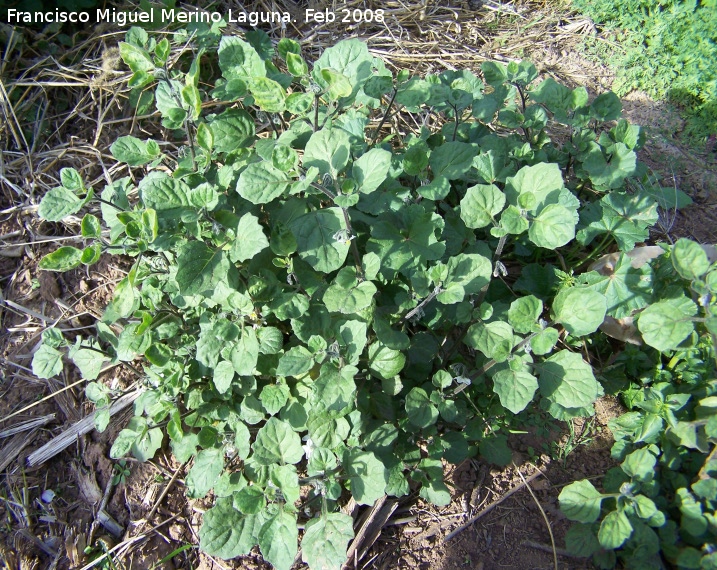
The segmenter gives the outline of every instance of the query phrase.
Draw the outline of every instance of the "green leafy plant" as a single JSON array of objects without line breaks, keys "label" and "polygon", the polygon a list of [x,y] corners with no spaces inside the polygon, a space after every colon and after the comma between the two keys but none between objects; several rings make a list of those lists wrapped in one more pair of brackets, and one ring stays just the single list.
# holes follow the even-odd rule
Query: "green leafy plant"
[{"label": "green leafy plant", "polygon": [[[198,26],[192,31],[198,48],[174,58],[169,37],[158,42],[134,27],[119,50],[132,71],[133,103],[156,106],[164,128],[185,144],[175,156],[164,143],[125,135],[111,146],[114,157],[134,169],[135,176],[114,180],[96,195],[71,168],[61,171],[62,185],[44,196],[39,215],[56,222],[98,201],[102,219],[87,212],[81,220],[85,248],[63,247],[42,259],[43,270],[63,271],[95,262],[103,252],[124,254],[135,260],[97,326],[97,338],[68,340],[56,329],[47,329],[33,360],[33,373],[45,378],[60,372],[65,354],[94,382],[104,362],[128,362],[143,356],[145,392],[135,402],[135,415],[113,444],[110,456],[150,459],[167,441],[179,462],[192,461],[184,482],[189,498],[214,497],[200,532],[200,548],[214,556],[233,559],[258,545],[264,558],[279,569],[289,569],[298,554],[299,522],[304,522],[301,556],[312,568],[341,568],[354,521],[338,509],[350,495],[359,505],[369,505],[385,495],[402,496],[414,490],[433,504],[446,505],[451,499],[442,466],[478,454],[501,466],[511,462],[507,436],[524,415],[538,408],[558,421],[590,415],[603,387],[579,350],[605,320],[645,308],[640,327],[672,347],[676,336],[665,339],[649,323],[676,321],[659,303],[672,303],[691,317],[690,299],[651,293],[652,268],[634,270],[621,264],[614,280],[584,270],[589,261],[615,245],[625,253],[647,238],[658,217],[658,201],[648,192],[626,185],[647,175],[634,154],[644,140],[640,129],[620,119],[620,100],[610,92],[590,101],[585,88],[570,89],[549,79],[537,83],[537,69],[530,62],[482,65],[484,81],[470,71],[448,71],[422,78],[390,71],[358,40],[343,41],[325,51],[311,67],[302,56],[300,44],[284,38],[276,47],[262,31],[222,38],[216,28]],[[87,394],[99,406],[95,422],[103,429],[109,393],[91,382]],[[390,127],[400,117],[412,117],[413,131]]]},{"label": "green leafy plant", "polygon": [[627,351],[604,374],[632,379],[622,397],[630,411],[610,423],[616,441],[612,449],[613,458],[622,462],[620,466],[609,471],[604,481],[605,493],[601,493],[588,481],[575,482],[561,491],[560,504],[566,515],[580,524],[572,528],[567,537],[568,548],[576,554],[593,557],[600,567],[612,567],[617,556],[631,568],[645,568],[660,563],[660,554],[679,568],[714,568],[717,563],[717,518],[717,461],[715,457],[717,430],[714,336],[717,332],[714,297],[717,283],[717,267],[711,266],[704,248],[687,239],[680,239],[654,262],[654,286],[661,300],[651,304],[639,314],[637,325],[646,344],[653,349],[645,352]]},{"label": "green leafy plant", "polygon": [[640,89],[657,98],[667,98],[686,111],[688,118],[686,129],[687,135],[704,143],[710,135],[717,133],[717,27],[716,6],[713,1],[681,0],[628,0],[618,3],[602,0],[595,1],[575,0],[573,6],[613,33],[612,43],[596,42],[588,48],[611,65],[617,71],[617,81],[614,87],[620,96],[634,89]]}]

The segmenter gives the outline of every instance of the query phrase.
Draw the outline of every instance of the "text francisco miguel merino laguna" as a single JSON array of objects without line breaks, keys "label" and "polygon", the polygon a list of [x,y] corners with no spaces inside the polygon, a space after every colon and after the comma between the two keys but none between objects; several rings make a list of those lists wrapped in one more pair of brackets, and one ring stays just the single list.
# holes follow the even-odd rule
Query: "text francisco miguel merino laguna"
[{"label": "text francisco miguel merino laguna", "polygon": [[[116,24],[122,27],[135,24],[159,22],[186,23],[217,23],[222,21],[223,15],[217,12],[205,12],[185,10],[168,9],[146,12],[136,12],[122,11],[113,9],[97,9],[94,13],[87,11],[64,12],[60,10],[48,11],[21,11],[14,9],[7,9],[7,24],[64,23],[75,23],[104,22]],[[248,24],[255,26],[260,23],[287,23],[292,21],[291,13],[275,11],[257,12],[241,11],[234,14],[230,9],[226,15],[226,22]]]}]

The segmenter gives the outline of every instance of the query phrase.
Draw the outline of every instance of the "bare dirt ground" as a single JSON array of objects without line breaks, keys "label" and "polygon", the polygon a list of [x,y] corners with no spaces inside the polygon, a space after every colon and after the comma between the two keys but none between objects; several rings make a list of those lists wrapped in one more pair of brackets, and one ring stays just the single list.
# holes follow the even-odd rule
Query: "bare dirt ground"
[{"label": "bare dirt ground", "polygon": [[[109,144],[132,119],[122,116],[107,83],[115,73],[101,53],[122,38],[118,35],[103,39],[84,63],[73,63],[76,77],[85,77],[87,85],[66,96],[69,108],[90,110],[72,115],[49,104],[62,98],[51,87],[25,88],[24,98],[36,97],[56,116],[34,165],[37,178],[15,176],[7,165],[28,158],[14,146],[12,133],[0,129],[0,168],[0,426],[0,569],[80,568],[101,552],[115,548],[112,559],[115,568],[226,568],[269,569],[257,554],[228,562],[213,560],[197,551],[197,531],[207,502],[187,502],[182,490],[185,469],[164,453],[148,464],[127,461],[128,476],[115,487],[109,483],[120,472],[108,456],[109,447],[128,414],[119,414],[105,433],[89,432],[56,456],[37,466],[28,467],[27,456],[92,412],[92,406],[85,403],[81,379],[69,363],[60,377],[49,381],[35,379],[30,368],[31,356],[44,326],[55,324],[68,330],[68,336],[94,325],[127,267],[114,258],[84,271],[77,270],[60,276],[37,270],[38,260],[76,232],[77,227],[40,223],[34,213],[43,187],[49,187],[61,166],[76,166],[95,181],[115,174],[104,165]],[[414,497],[401,501],[369,552],[356,564],[356,568],[485,569],[555,568],[551,534],[556,546],[558,568],[585,568],[584,562],[565,555],[563,538],[569,525],[558,509],[557,496],[567,483],[587,477],[597,484],[612,464],[609,453],[611,438],[606,422],[621,413],[620,404],[608,398],[600,401],[594,422],[575,422],[572,439],[568,431],[519,435],[511,441],[514,465],[501,471],[476,458],[447,471],[455,497],[449,506],[438,510]],[[545,4],[525,2],[500,13],[490,1],[480,11],[470,3],[422,4],[396,12],[396,27],[388,31],[364,34],[375,52],[399,67],[415,65],[423,70],[465,65],[477,70],[482,60],[531,57],[542,71],[569,83],[586,85],[593,96],[611,85],[610,71],[579,56],[580,34],[590,33],[589,22],[571,18]],[[692,196],[696,204],[669,218],[670,237],[690,236],[704,243],[717,241],[717,161],[714,153],[684,147],[680,142],[681,118],[672,108],[634,92],[623,100],[626,118],[647,128],[649,142],[639,157],[663,176],[663,185],[675,185]],[[104,372],[100,380],[116,387],[129,388],[137,378],[132,369],[120,366]],[[357,30],[301,29],[309,45],[355,34]],[[122,530],[115,538],[97,521],[101,504]],[[9,436],[7,430],[32,419],[42,422]],[[97,118],[102,113],[119,121],[104,126]],[[412,54],[433,54],[416,64]],[[545,24],[529,27],[539,16]],[[384,2],[388,9],[399,3]]]}]

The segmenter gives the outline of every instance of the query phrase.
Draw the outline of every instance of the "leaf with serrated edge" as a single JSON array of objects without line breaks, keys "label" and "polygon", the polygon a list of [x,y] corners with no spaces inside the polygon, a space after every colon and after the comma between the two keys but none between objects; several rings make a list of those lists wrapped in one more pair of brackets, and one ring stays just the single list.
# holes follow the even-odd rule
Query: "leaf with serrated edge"
[{"label": "leaf with serrated edge", "polygon": [[540,392],[543,396],[566,408],[578,408],[592,405],[600,394],[599,385],[595,379],[591,366],[584,362],[580,354],[571,352],[563,349],[539,365]]},{"label": "leaf with serrated edge", "polygon": [[292,183],[292,179],[285,173],[276,168],[269,162],[263,161],[256,163],[252,163],[242,172],[237,183],[236,189],[240,196],[254,204],[265,204],[279,197],[289,189]]},{"label": "leaf with serrated edge", "polygon": [[355,161],[352,166],[352,174],[358,186],[359,192],[368,194],[376,190],[386,178],[391,165],[391,153],[383,149],[377,149],[375,148],[370,150]]},{"label": "leaf with serrated edge", "polygon": [[639,316],[637,325],[645,343],[661,351],[665,351],[674,349],[691,334],[694,329],[694,324],[691,319],[697,312],[697,307],[692,300],[683,296],[681,297],[659,301],[647,307]]},{"label": "leaf with serrated edge", "polygon": [[629,538],[632,534],[633,528],[627,516],[621,511],[613,511],[604,518],[600,526],[598,537],[600,544],[604,549],[613,550],[621,547]]},{"label": "leaf with serrated edge", "polygon": [[230,270],[230,262],[225,251],[219,250],[213,250],[203,242],[197,241],[191,241],[181,247],[177,259],[178,268],[176,278],[181,294],[186,295],[193,295],[200,294],[206,291],[213,291],[219,282],[225,281]]},{"label": "leaf with serrated edge", "polygon": [[561,290],[556,297],[553,304],[553,311],[555,320],[561,323],[573,336],[583,336],[593,332],[603,323],[607,308],[607,301],[604,295],[592,289],[582,286],[577,286]]},{"label": "leaf with serrated edge", "polygon": [[344,263],[350,247],[349,239],[340,239],[339,233],[346,230],[346,224],[340,209],[332,207],[308,213],[294,220],[290,225],[290,229],[296,238],[299,256],[317,271],[328,273],[340,268]]},{"label": "leaf with serrated edge", "polygon": [[251,259],[265,248],[269,246],[269,242],[257,218],[251,214],[247,213],[240,220],[237,229],[236,238],[232,245],[230,252],[230,257],[233,262],[242,262]]},{"label": "leaf with serrated edge", "polygon": [[296,521],[296,515],[280,509],[275,516],[266,521],[259,532],[258,540],[262,555],[266,561],[270,562],[276,570],[289,570],[292,566],[298,550],[298,529]]},{"label": "leaf with serrated edge", "polygon": [[39,378],[48,379],[60,373],[63,369],[62,359],[63,355],[60,351],[45,344],[42,344],[33,356],[32,365],[33,374]]},{"label": "leaf with serrated edge", "polygon": [[505,195],[494,184],[488,185],[477,185],[469,187],[466,191],[465,197],[461,200],[460,207],[460,214],[461,218],[469,228],[481,228],[487,226],[495,221],[495,216],[499,214],[505,205],[506,199]]},{"label": "leaf with serrated edge", "polygon": [[202,498],[211,490],[221,474],[224,468],[223,453],[221,449],[212,448],[202,450],[197,454],[194,464],[187,475],[186,482],[187,496],[191,498]]},{"label": "leaf with serrated edge", "polygon": [[302,542],[302,559],[313,570],[340,570],[345,562],[348,543],[353,539],[353,518],[343,513],[326,513],[320,517],[312,519],[306,523],[305,532]]},{"label": "leaf with serrated edge", "polygon": [[538,388],[538,380],[531,374],[524,371],[515,371],[508,369],[500,371],[494,375],[493,379],[494,387],[494,392],[498,395],[502,405],[513,413],[517,414],[524,410],[533,399],[534,395]]},{"label": "leaf with serrated edge", "polygon": [[54,222],[59,221],[68,216],[76,213],[84,206],[84,201],[80,199],[71,191],[63,187],[58,187],[48,191],[42,198],[38,211],[38,215],[43,219]]},{"label": "leaf with serrated edge", "polygon": [[203,523],[199,531],[200,549],[211,556],[217,556],[226,560],[248,553],[258,541],[258,531],[262,520],[260,515],[244,515],[233,507],[231,498],[217,500],[215,506],[204,513]]},{"label": "leaf with serrated edge", "polygon": [[305,456],[301,444],[301,440],[298,434],[294,432],[289,424],[272,416],[258,432],[253,446],[254,452],[254,459],[262,465],[270,465],[275,463],[288,464],[296,464]]},{"label": "leaf with serrated edge", "polygon": [[346,454],[344,464],[350,483],[352,495],[358,504],[371,505],[378,499],[384,495],[386,486],[388,482],[388,472],[382,462],[371,452],[352,451]]},{"label": "leaf with serrated edge", "polygon": [[574,482],[564,488],[559,495],[559,500],[561,511],[571,520],[586,523],[591,523],[596,521],[600,515],[601,503],[603,497],[588,480],[583,480]]}]

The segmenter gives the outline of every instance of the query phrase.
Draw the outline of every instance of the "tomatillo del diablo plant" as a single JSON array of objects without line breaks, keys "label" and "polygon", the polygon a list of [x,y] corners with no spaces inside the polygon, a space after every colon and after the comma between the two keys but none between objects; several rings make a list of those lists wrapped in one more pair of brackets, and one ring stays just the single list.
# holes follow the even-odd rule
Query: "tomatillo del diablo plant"
[{"label": "tomatillo del diablo plant", "polygon": [[[88,380],[87,397],[97,404],[96,428],[106,428],[111,390],[95,381],[104,363],[144,358],[144,391],[135,404],[135,415],[113,444],[111,457],[151,458],[167,439],[178,462],[193,461],[185,480],[190,499],[213,494],[215,505],[204,514],[199,546],[210,554],[229,560],[259,545],[263,557],[279,569],[289,569],[298,553],[298,520],[304,523],[301,555],[311,568],[340,568],[353,533],[352,518],[338,509],[350,497],[367,506],[386,494],[400,497],[419,487],[421,497],[439,506],[450,503],[442,462],[458,463],[476,453],[502,466],[510,462],[507,434],[538,415],[562,420],[594,414],[593,404],[606,390],[622,393],[631,411],[614,422],[618,440],[612,454],[624,463],[606,479],[604,495],[586,480],[567,486],[559,497],[566,516],[580,523],[568,535],[568,548],[610,567],[618,555],[646,565],[662,554],[686,567],[714,567],[717,426],[713,344],[717,272],[700,245],[683,239],[638,268],[627,254],[647,238],[661,211],[690,201],[684,194],[651,185],[635,154],[645,139],[639,128],[620,119],[620,99],[608,92],[589,102],[585,88],[570,89],[549,78],[536,84],[537,70],[531,63],[482,64],[484,82],[470,71],[449,71],[419,79],[404,71],[395,75],[358,40],[343,41],[325,51],[310,71],[298,43],[284,38],[276,47],[263,32],[251,32],[243,39],[198,26],[191,39],[197,50],[172,50],[167,37],[158,42],[134,27],[119,48],[131,71],[132,100],[144,113],[155,104],[170,135],[187,143],[177,157],[163,154],[163,143],[123,135],[110,148],[116,159],[134,168],[133,176],[111,182],[100,193],[101,220],[89,213],[81,219],[86,248],[62,247],[42,259],[41,269],[63,271],[96,262],[104,251],[135,259],[97,326],[97,337],[67,339],[56,329],[47,329],[32,365],[40,378],[59,373],[65,353]],[[43,197],[38,214],[48,221],[59,221],[98,199],[74,169],[61,170],[62,185]],[[583,355],[614,352],[597,329],[607,317],[635,320],[641,348],[629,344],[608,366],[594,370]],[[589,263],[614,245],[621,251],[611,274],[588,271]],[[399,111],[416,127],[406,134],[395,126]]]}]

